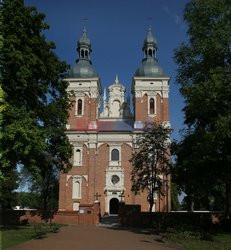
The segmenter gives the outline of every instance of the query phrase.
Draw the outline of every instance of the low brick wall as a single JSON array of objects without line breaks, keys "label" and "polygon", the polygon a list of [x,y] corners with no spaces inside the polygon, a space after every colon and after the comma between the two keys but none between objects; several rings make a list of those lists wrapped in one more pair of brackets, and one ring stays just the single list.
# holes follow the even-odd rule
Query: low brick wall
[{"label": "low brick wall", "polygon": [[54,223],[75,224],[88,225],[92,225],[100,223],[100,203],[94,203],[96,204],[80,206],[80,211],[53,211],[31,210],[2,210],[1,213],[1,222],[0,220],[1,225],[13,225],[30,223],[37,222],[48,222],[50,221]]},{"label": "low brick wall", "polygon": [[223,216],[223,212],[198,212],[200,211],[194,212],[153,212],[150,217],[150,212],[141,212],[139,205],[132,205],[121,203],[119,209],[120,223],[124,226],[146,227],[151,225],[154,226],[170,227],[183,226],[187,226],[198,227],[206,229],[218,225],[222,220]]}]

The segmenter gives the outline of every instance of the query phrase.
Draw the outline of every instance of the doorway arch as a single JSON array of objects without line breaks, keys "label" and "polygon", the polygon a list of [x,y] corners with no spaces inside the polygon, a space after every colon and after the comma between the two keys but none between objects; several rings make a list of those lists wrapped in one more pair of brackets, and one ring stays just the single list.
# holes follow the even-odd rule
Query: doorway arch
[{"label": "doorway arch", "polygon": [[110,214],[118,214],[119,206],[119,200],[117,198],[113,198],[110,200],[109,207]]}]

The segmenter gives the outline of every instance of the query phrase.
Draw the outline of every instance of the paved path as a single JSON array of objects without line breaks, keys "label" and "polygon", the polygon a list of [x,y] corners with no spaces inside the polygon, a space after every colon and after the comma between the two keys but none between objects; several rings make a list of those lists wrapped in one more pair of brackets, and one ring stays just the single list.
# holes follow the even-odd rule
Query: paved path
[{"label": "paved path", "polygon": [[31,240],[13,247],[9,248],[9,250],[153,250],[151,249],[160,250],[170,250],[179,249],[170,244],[162,243],[155,241],[153,236],[144,231],[132,231],[128,229],[114,228],[108,228],[93,226],[88,226],[72,225],[70,226],[62,227],[59,233],[53,234],[49,234],[47,238],[41,239],[37,239]]}]

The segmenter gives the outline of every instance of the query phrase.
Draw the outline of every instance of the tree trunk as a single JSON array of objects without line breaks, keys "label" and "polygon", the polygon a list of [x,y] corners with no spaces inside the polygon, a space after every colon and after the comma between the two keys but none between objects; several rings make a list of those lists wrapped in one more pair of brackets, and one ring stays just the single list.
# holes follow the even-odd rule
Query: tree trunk
[{"label": "tree trunk", "polygon": [[149,201],[149,206],[150,204],[149,209],[149,226],[152,226],[153,222],[152,224],[152,209],[154,204],[153,200],[151,201]]},{"label": "tree trunk", "polygon": [[43,198],[43,206],[44,210],[47,210],[47,198],[46,194]]},{"label": "tree trunk", "polygon": [[187,207],[189,212],[193,212],[194,208],[194,204],[192,195],[188,195]]},{"label": "tree trunk", "polygon": [[152,213],[152,209],[154,204],[155,203],[150,201],[149,203],[150,205],[149,209],[149,213]]},{"label": "tree trunk", "polygon": [[231,193],[230,195],[231,189],[231,185],[230,183],[226,183],[225,188],[225,211],[224,215],[225,219],[229,219],[230,217],[230,205],[231,207],[230,201]]}]

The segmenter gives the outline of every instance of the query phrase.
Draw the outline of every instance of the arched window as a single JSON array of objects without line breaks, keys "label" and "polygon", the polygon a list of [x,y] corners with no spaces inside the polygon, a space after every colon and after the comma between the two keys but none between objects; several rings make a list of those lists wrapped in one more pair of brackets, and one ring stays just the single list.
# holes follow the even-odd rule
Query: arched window
[{"label": "arched window", "polygon": [[88,52],[89,51],[85,50],[85,57],[88,58]]},{"label": "arched window", "polygon": [[81,50],[81,58],[84,58],[84,50]]},{"label": "arched window", "polygon": [[149,56],[151,56],[151,58],[153,54],[152,49],[149,49],[148,52]]},{"label": "arched window", "polygon": [[150,108],[150,114],[154,114],[155,109],[154,100],[152,97],[149,102]]},{"label": "arched window", "polygon": [[82,101],[83,100],[79,99],[77,105],[77,115],[82,115]]},{"label": "arched window", "polygon": [[119,150],[117,149],[113,149],[111,152],[111,160],[114,161],[119,161]]},{"label": "arched window", "polygon": [[82,150],[76,147],[74,147],[74,166],[81,166],[82,164]]},{"label": "arched window", "polygon": [[81,152],[78,148],[76,151],[76,161],[79,166],[81,162]]},{"label": "arched window", "polygon": [[81,187],[82,185],[82,177],[80,176],[74,176],[72,182],[72,198],[75,199],[81,199],[82,193]]},{"label": "arched window", "polygon": [[120,107],[121,109],[120,105],[120,101],[116,100],[113,101],[111,112],[112,110],[112,116],[115,117],[120,117],[120,111],[121,113]]}]

